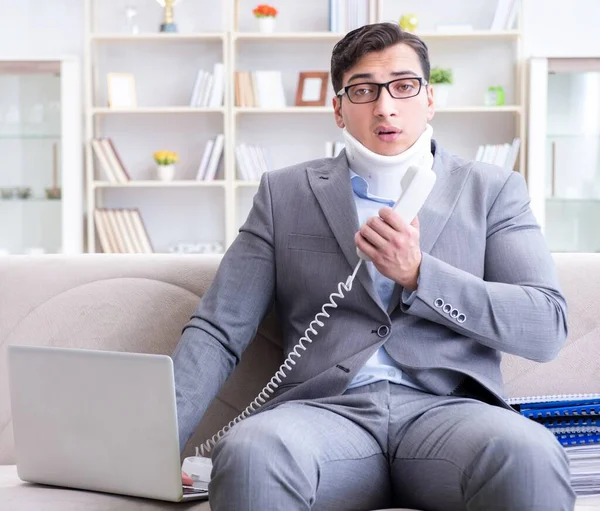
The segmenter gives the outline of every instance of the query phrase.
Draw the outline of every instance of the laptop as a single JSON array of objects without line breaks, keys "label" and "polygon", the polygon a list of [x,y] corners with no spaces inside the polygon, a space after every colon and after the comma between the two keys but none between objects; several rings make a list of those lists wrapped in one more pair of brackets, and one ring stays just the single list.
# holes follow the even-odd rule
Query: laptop
[{"label": "laptop", "polygon": [[165,355],[131,353],[69,348],[8,345],[8,374],[18,475],[22,480],[35,483],[141,497],[173,502],[209,499],[206,488],[183,487],[182,480],[172,358]]}]

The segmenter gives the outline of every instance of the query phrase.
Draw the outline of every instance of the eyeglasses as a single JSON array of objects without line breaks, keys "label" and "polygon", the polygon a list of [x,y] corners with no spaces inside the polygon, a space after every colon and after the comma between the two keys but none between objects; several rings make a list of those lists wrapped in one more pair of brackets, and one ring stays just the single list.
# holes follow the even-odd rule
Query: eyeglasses
[{"label": "eyeglasses", "polygon": [[341,97],[345,92],[350,102],[358,104],[368,103],[377,101],[380,96],[382,88],[386,88],[391,97],[397,99],[407,99],[418,95],[423,85],[428,83],[424,78],[418,77],[396,79],[386,83],[364,83],[354,84],[344,87],[335,94]]}]

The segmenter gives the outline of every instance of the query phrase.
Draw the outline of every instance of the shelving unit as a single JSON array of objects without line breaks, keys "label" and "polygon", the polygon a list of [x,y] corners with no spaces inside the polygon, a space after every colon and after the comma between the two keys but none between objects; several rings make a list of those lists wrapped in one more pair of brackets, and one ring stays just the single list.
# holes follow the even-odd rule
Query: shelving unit
[{"label": "shelving unit", "polygon": [[[188,0],[175,7],[175,21],[182,24],[179,33],[167,34],[157,32],[161,14],[160,6],[147,18],[139,34],[120,33],[116,26],[114,1],[86,0],[86,141],[98,136],[114,137],[134,180],[125,184],[101,181],[102,175],[94,171],[92,149],[86,144],[87,216],[87,250],[98,251],[92,211],[97,207],[140,207],[143,218],[150,217],[148,229],[157,251],[166,251],[170,229],[167,221],[151,223],[160,216],[152,209],[180,215],[171,222],[199,227],[179,230],[194,238],[180,241],[221,242],[226,248],[232,243],[250,207],[259,182],[239,180],[236,167],[235,147],[239,142],[269,147],[274,168],[324,156],[324,141],[341,140],[341,134],[334,122],[330,86],[325,107],[293,107],[298,72],[306,70],[328,71],[332,46],[345,34],[328,32],[328,2],[321,0],[304,0],[302,10],[311,12],[310,19],[299,15],[301,7],[280,3],[276,32],[258,33],[249,13],[255,5],[249,0],[220,0],[215,11],[221,22],[208,18],[197,0]],[[435,111],[434,134],[446,147],[467,158],[475,158],[475,148],[491,133],[504,142],[510,135],[521,137],[521,149],[517,168],[525,174],[525,92],[520,29],[487,31],[497,0],[485,0],[472,5],[473,14],[458,0],[370,0],[369,22],[398,20],[401,12],[417,12],[423,21],[442,12],[451,13],[460,4],[459,12],[474,18],[474,30],[463,33],[440,33],[426,23],[415,32],[429,45],[432,66],[457,67],[457,101]],[[283,72],[287,107],[272,109],[235,106],[234,74],[237,70],[279,69]],[[217,57],[225,66],[225,96],[223,106],[218,108],[187,107],[198,64],[207,68]],[[131,72],[131,68],[140,69],[141,79],[136,78],[137,91],[144,98],[135,109],[114,109],[105,105],[105,74],[110,71]],[[162,136],[174,146],[180,145],[188,159],[180,164],[184,174],[172,182],[152,181],[150,155],[153,150],[170,149],[160,142]],[[222,163],[215,182],[193,181],[206,140],[218,133],[225,135]],[[168,63],[167,54],[178,58],[179,68],[162,73],[177,73],[179,80],[161,78],[164,87],[152,96],[149,91],[158,88],[147,69],[140,67],[139,58]],[[483,106],[483,88],[500,81],[507,88],[507,104],[495,107]],[[480,65],[467,59],[490,47],[497,61]],[[482,67],[475,79],[467,73],[469,67]],[[241,11],[240,20],[234,20],[237,2]],[[160,98],[162,93],[166,101],[150,103],[149,98]],[[172,127],[180,138],[169,134]],[[174,199],[174,194],[181,194],[182,200]],[[195,204],[203,211],[194,211]]]}]

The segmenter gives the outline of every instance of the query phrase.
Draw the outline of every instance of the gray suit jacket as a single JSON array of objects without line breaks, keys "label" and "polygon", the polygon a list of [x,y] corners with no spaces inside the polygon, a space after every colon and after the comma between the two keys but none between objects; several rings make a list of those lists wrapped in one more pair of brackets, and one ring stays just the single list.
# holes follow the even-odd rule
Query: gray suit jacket
[{"label": "gray suit jacket", "polygon": [[[314,398],[340,394],[372,354],[384,343],[387,351],[412,378],[435,394],[469,395],[505,407],[500,366],[501,351],[543,362],[554,358],[567,337],[566,304],[560,291],[553,260],[531,210],[525,182],[520,174],[491,165],[459,159],[432,142],[437,183],[419,215],[423,256],[416,298],[408,306],[407,293],[397,285],[388,310],[384,310],[365,265],[361,267],[352,289],[331,315],[264,410],[285,400]],[[184,331],[174,355],[176,388],[181,450],[185,445],[204,413],[237,363],[267,312],[275,305],[283,335],[285,355],[293,348],[324,303],[352,271],[358,261],[354,239],[359,226],[344,152],[334,159],[321,159],[264,174],[247,220],[221,262],[216,277]]]}]

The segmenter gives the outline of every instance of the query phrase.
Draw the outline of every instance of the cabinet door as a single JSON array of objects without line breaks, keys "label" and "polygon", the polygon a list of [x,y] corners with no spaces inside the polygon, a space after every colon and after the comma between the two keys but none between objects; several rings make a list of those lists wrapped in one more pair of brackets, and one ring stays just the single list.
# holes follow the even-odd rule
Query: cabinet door
[{"label": "cabinet door", "polygon": [[600,59],[561,59],[532,59],[530,70],[530,118],[529,185],[533,209],[543,229],[550,248],[554,252],[600,252],[600,228],[597,223],[600,218]]},{"label": "cabinet door", "polygon": [[[79,135],[81,127],[78,87],[79,75],[78,66],[67,65],[66,73],[61,61],[31,60],[27,61],[0,61],[0,153],[2,157],[2,168],[0,172],[0,254],[80,252],[81,208],[66,210],[65,203],[73,202],[73,191],[81,200],[81,149]],[[62,185],[69,182],[68,190]],[[69,104],[64,105],[67,97]]]}]

